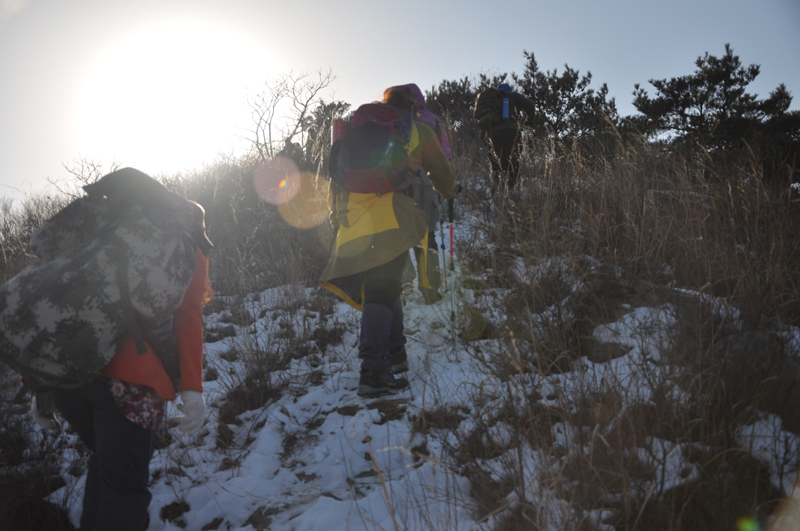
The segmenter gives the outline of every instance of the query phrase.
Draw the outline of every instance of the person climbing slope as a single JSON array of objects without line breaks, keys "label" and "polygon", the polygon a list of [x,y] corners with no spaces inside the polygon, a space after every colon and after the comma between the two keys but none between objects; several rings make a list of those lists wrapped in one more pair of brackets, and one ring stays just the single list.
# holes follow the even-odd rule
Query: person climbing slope
[{"label": "person climbing slope", "polygon": [[359,396],[376,396],[409,387],[408,380],[393,374],[408,370],[401,299],[401,276],[409,257],[408,249],[422,244],[422,260],[427,260],[428,219],[416,206],[409,187],[411,176],[424,166],[435,189],[445,198],[453,197],[457,189],[456,178],[433,130],[412,118],[417,100],[409,87],[395,86],[386,90],[381,103],[363,105],[354,114],[350,130],[331,147],[331,181],[328,199],[331,224],[337,232],[330,259],[320,279],[322,285],[362,312],[358,357],[362,360],[358,391]]},{"label": "person climbing slope", "polygon": [[491,168],[490,187],[492,195],[505,184],[508,190],[514,190],[518,182],[521,153],[521,130],[526,121],[532,119],[536,112],[535,104],[522,94],[513,91],[509,84],[503,83],[496,88],[490,88],[482,92],[476,99],[474,114],[479,126],[487,135],[487,144]]},{"label": "person climbing slope", "polygon": [[[83,188],[88,192],[56,215],[34,237],[45,267],[57,261],[64,273],[76,262],[82,267],[68,271],[70,282],[45,294],[56,299],[61,291],[72,295],[66,299],[58,299],[62,306],[30,305],[26,315],[36,311],[40,322],[70,314],[63,308],[80,312],[85,321],[65,323],[73,332],[56,337],[49,349],[26,348],[29,357],[45,356],[65,344],[64,355],[63,371],[29,371],[21,361],[17,365],[35,393],[30,405],[33,418],[44,430],[60,429],[56,411],[67,421],[90,451],[80,523],[84,531],[144,531],[149,523],[149,465],[154,449],[156,429],[165,421],[166,401],[180,398],[177,427],[191,436],[203,427],[205,408],[202,377],[203,333],[202,305],[210,296],[207,257],[212,245],[205,234],[202,207],[171,192],[146,174],[132,168],[122,168]],[[115,292],[104,283],[106,278],[117,278],[113,285],[123,285],[132,312],[140,312],[131,303],[167,299],[167,290],[144,293],[137,288],[155,286],[155,279],[177,284],[169,275],[187,280],[164,322],[151,323],[140,313],[133,314],[130,329],[119,337],[106,365],[94,364],[107,322],[115,318]],[[118,220],[95,232],[91,226],[95,210]],[[174,229],[182,235],[179,243],[169,246],[151,235],[160,233]],[[26,293],[23,281],[37,272],[34,265],[7,284],[19,279],[17,293]],[[80,236],[90,237],[88,244],[79,246],[61,245],[65,242],[83,241]],[[58,385],[69,376],[77,378],[83,384]],[[111,309],[104,319],[89,319],[103,309]],[[157,269],[164,257],[169,257],[169,269]],[[49,260],[53,246],[59,253],[56,260]],[[154,251],[152,260],[142,259],[150,248]],[[61,313],[46,313],[51,306],[61,308]],[[39,375],[50,377],[43,386],[37,380]],[[138,287],[129,282],[132,275],[139,279]],[[92,262],[93,251],[101,258]],[[65,343],[74,336],[76,343]],[[61,278],[50,274],[45,279]]]}]

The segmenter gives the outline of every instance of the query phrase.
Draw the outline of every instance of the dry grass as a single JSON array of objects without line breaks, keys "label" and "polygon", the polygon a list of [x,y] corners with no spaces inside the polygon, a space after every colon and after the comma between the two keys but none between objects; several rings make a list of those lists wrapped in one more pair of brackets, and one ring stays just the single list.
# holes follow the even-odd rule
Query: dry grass
[{"label": "dry grass", "polygon": [[[520,190],[489,200],[485,151],[476,139],[454,141],[454,166],[466,190],[457,199],[459,217],[473,231],[456,243],[462,275],[458,288],[475,296],[459,306],[459,337],[496,386],[476,391],[473,403],[456,408],[435,403],[412,417],[412,434],[438,439],[462,475],[471,480],[474,516],[489,528],[506,531],[554,528],[587,531],[595,529],[677,531],[734,529],[741,514],[765,522],[785,493],[774,487],[767,464],[739,445],[736,431],[767,412],[780,416],[793,433],[800,432],[800,421],[764,396],[764,386],[742,384],[741,373],[724,367],[731,339],[750,332],[765,345],[778,340],[774,356],[785,370],[800,354],[776,338],[800,324],[800,200],[785,183],[765,182],[758,162],[747,153],[725,159],[723,166],[664,152],[660,147],[619,140],[613,149],[595,152],[570,146],[530,145],[525,155]],[[328,319],[334,308],[330,298],[309,296],[304,287],[314,285],[328,257],[325,229],[298,229],[287,225],[278,208],[259,202],[249,183],[254,161],[224,161],[196,174],[166,178],[168,185],[206,206],[209,235],[217,247],[211,265],[212,284],[220,297],[209,312],[226,312],[217,334],[239,331],[229,358],[243,365],[245,375],[229,382],[217,429],[218,448],[225,452],[250,439],[239,417],[246,411],[265,407],[285,392],[297,392],[318,377],[319,354],[342,341],[346,325]],[[623,306],[672,307],[674,322],[660,364],[641,363],[631,369],[645,386],[644,398],[635,395],[612,374],[599,382],[583,378],[588,362],[600,365],[627,354],[626,349],[596,343],[591,334],[596,326],[620,319]],[[4,280],[29,262],[23,243],[59,204],[59,199],[31,199],[18,210],[1,204],[3,253],[0,272]],[[266,312],[251,306],[252,294],[277,286],[287,286],[285,298]],[[3,409],[4,456],[15,455],[14,419],[22,413]],[[796,470],[800,457],[789,450],[778,458],[784,470]],[[267,345],[244,330],[261,325],[274,341]],[[793,383],[772,378],[792,397],[800,397]],[[540,457],[541,468],[525,466],[530,452]],[[425,443],[414,447],[419,459],[430,459]],[[207,377],[225,377],[216,367],[208,367]],[[770,367],[749,366],[771,378]],[[721,311],[712,301],[724,300],[729,311]],[[677,478],[665,479],[667,471],[677,467]],[[670,446],[669,460],[659,448]]]},{"label": "dry grass", "polygon": [[[795,416],[770,396],[768,387],[793,398],[800,383],[795,369],[798,353],[776,338],[800,325],[800,198],[791,194],[787,183],[765,183],[758,165],[747,153],[726,159],[724,168],[667,154],[654,146],[620,143],[613,156],[528,147],[519,190],[488,201],[486,172],[466,173],[466,191],[460,198],[460,216],[473,218],[473,232],[458,243],[462,269],[470,276],[460,282],[476,296],[460,308],[462,340],[498,339],[507,346],[475,356],[493,377],[510,383],[508,394],[496,398],[507,406],[474,412],[470,432],[456,432],[460,442],[451,448],[467,475],[490,488],[473,490],[479,518],[497,512],[494,529],[533,529],[555,516],[531,502],[531,484],[547,484],[570,509],[560,517],[565,529],[593,529],[602,522],[616,529],[694,530],[734,528],[742,514],[763,522],[786,493],[771,484],[768,465],[737,445],[737,430],[758,418],[758,409],[782,416],[784,428],[794,432]],[[617,382],[556,388],[546,402],[526,391],[557,375],[571,376],[587,360],[603,364],[628,352],[596,344],[591,335],[596,326],[618,320],[630,306],[672,307],[675,321],[660,369],[643,363],[633,369],[648,386],[646,401],[627,396]],[[687,480],[674,487],[663,482],[666,461],[660,462],[654,439],[681,448],[702,448],[701,456],[687,451],[680,457]],[[521,465],[521,447],[537,450],[554,468],[547,473],[532,473]],[[730,369],[731,356],[740,355],[729,345],[744,341],[754,344],[750,357],[772,361],[745,363],[740,371]],[[475,463],[502,458],[509,464],[503,480]],[[513,433],[500,445],[486,435],[500,423]],[[507,321],[497,321],[486,299],[502,304]],[[554,427],[571,426],[572,437],[556,443]],[[792,454],[780,457],[788,468],[796,471],[800,456]],[[520,275],[520,271],[550,271],[537,279]],[[724,300],[728,310],[723,312],[712,300]],[[607,513],[602,519],[592,515],[602,508]],[[480,164],[461,162],[460,167],[475,168]]]},{"label": "dry grass", "polygon": [[74,528],[68,518],[67,506],[73,502],[74,493],[69,489],[63,490],[62,503],[58,505],[44,498],[67,484],[61,473],[82,473],[83,459],[78,457],[69,470],[62,469],[61,456],[67,444],[66,437],[62,434],[55,435],[33,430],[27,404],[17,405],[12,402],[13,389],[4,378],[4,392],[0,394],[0,476],[0,520],[5,529],[51,529],[55,531],[72,531]]}]

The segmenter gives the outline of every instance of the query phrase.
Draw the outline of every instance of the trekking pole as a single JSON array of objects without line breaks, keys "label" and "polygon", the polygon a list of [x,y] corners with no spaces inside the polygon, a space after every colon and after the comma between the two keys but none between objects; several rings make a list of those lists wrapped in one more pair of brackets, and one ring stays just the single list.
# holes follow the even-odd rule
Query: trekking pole
[{"label": "trekking pole", "polygon": [[523,131],[524,134],[521,134],[522,140],[520,147],[520,153],[519,162],[517,168],[515,183],[515,188],[518,189],[521,187],[520,180],[521,174],[521,170],[525,157],[526,153],[529,151],[527,147],[530,131],[530,127],[525,127]]},{"label": "trekking pole", "polygon": [[450,269],[452,287],[451,292],[451,337],[453,345],[455,347],[456,339],[455,290],[455,278],[454,255],[454,198],[450,198],[448,202],[449,232],[450,240],[450,254],[449,271]]},{"label": "trekking pole", "polygon": [[444,208],[441,197],[439,197],[440,230],[440,257],[437,258],[444,271],[444,292],[448,290],[446,258],[445,252],[446,248],[444,236]]}]

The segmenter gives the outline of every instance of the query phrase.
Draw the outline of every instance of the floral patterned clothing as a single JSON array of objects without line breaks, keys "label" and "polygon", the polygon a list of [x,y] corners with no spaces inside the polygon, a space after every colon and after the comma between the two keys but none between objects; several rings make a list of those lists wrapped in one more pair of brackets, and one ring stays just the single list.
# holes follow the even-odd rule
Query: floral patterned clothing
[{"label": "floral patterned clothing", "polygon": [[126,382],[113,378],[108,378],[108,388],[116,404],[128,420],[148,430],[154,430],[159,427],[165,416],[165,400],[160,397],[153,388]]}]

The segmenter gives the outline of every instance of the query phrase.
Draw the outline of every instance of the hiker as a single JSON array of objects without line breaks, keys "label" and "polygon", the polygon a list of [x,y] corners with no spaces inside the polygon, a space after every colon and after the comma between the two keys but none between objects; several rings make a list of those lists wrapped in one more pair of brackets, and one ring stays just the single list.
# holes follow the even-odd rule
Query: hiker
[{"label": "hiker", "polygon": [[[417,207],[427,214],[428,222],[428,247],[427,274],[431,288],[423,287],[423,272],[421,268],[421,248],[413,247],[417,266],[418,288],[422,294],[426,304],[433,304],[442,299],[439,289],[441,285],[441,276],[440,263],[436,235],[436,231],[441,215],[441,196],[434,188],[424,168],[416,174],[415,198]],[[427,110],[423,93],[416,84],[412,83],[403,86],[410,88],[416,99],[416,106],[415,119],[431,128],[434,132],[448,161],[452,159],[449,139],[443,122],[438,116]]]},{"label": "hiker", "polygon": [[[353,126],[345,136],[334,143],[331,149],[331,180],[328,201],[331,212],[330,221],[336,233],[330,260],[320,279],[322,285],[362,312],[358,358],[362,359],[358,391],[359,396],[376,396],[408,387],[408,380],[393,375],[408,371],[401,298],[401,276],[409,257],[409,249],[423,242],[422,261],[427,258],[428,219],[415,205],[407,180],[423,165],[435,189],[446,198],[452,197],[457,191],[455,176],[432,129],[422,123],[410,118],[417,100],[409,87],[395,86],[385,91],[382,103],[364,105],[353,114]],[[364,145],[377,138],[382,130],[404,130],[407,121],[409,130],[404,135],[406,142],[397,154],[400,161],[387,170],[395,178],[363,183],[361,189],[381,189],[395,183],[394,188],[384,193],[359,193],[347,190],[357,188],[358,182],[348,181],[349,170],[340,173],[340,161],[357,158],[363,144],[353,145],[349,143],[363,131],[374,131],[363,137]],[[401,117],[382,128],[376,120],[364,118],[369,112],[371,116]],[[370,174],[368,170],[352,170],[354,175]],[[399,166],[398,175],[393,171]],[[343,175],[341,182],[336,179]]]},{"label": "hiker", "polygon": [[[150,461],[154,450],[156,430],[164,420],[167,400],[181,399],[177,427],[189,435],[196,433],[203,425],[205,410],[202,379],[203,323],[202,305],[210,294],[207,256],[211,243],[206,238],[200,213],[200,226],[187,244],[185,257],[190,260],[193,241],[193,273],[184,294],[167,326],[141,329],[146,342],[138,346],[131,332],[97,378],[77,388],[57,388],[35,394],[31,404],[33,419],[44,429],[58,429],[59,425],[54,413],[56,409],[73,428],[90,452],[80,526],[81,531],[144,531],[149,523],[148,506],[152,497],[148,489]],[[179,371],[178,382],[168,374],[171,364],[165,360],[162,348],[169,342]],[[122,185],[130,182],[127,177],[145,176],[135,169],[118,170]],[[181,199],[203,212],[201,206]],[[102,197],[110,192],[104,191],[94,196]],[[159,345],[156,351],[151,345]]]},{"label": "hiker", "polygon": [[[514,190],[518,182],[521,153],[521,129],[526,120],[532,119],[536,112],[535,104],[522,94],[514,92],[508,84],[502,83],[495,89],[489,89],[481,93],[476,100],[474,116],[488,136],[489,157],[491,166],[491,192],[492,196],[502,186],[504,179],[508,190]],[[520,110],[524,113],[525,117],[520,117]]]}]

